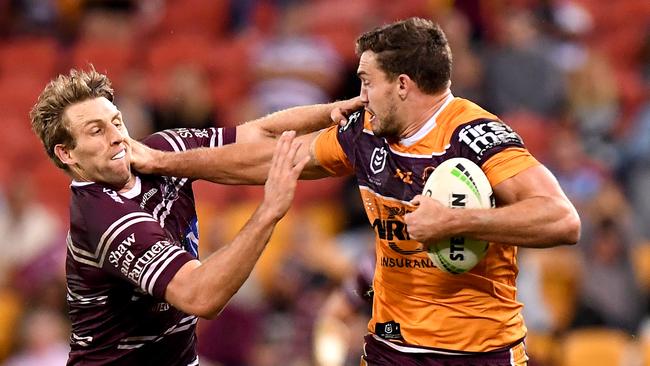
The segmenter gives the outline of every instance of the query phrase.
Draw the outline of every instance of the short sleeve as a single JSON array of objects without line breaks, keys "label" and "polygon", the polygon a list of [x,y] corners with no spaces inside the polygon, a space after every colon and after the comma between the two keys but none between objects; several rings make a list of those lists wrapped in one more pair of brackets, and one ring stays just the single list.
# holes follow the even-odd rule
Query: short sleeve
[{"label": "short sleeve", "polygon": [[499,120],[487,119],[478,119],[458,126],[454,132],[452,138],[458,148],[457,155],[471,160],[481,167],[486,174],[492,186],[494,186],[528,168],[540,164],[529,152],[525,147],[522,138],[506,124]]},{"label": "short sleeve", "polygon": [[71,227],[71,233],[83,232],[83,235],[71,235],[68,245],[74,260],[94,267],[98,267],[109,274],[129,282],[143,291],[160,299],[164,299],[165,289],[178,270],[186,263],[194,258],[167,234],[151,214],[140,208],[135,202],[121,198],[116,192],[106,188],[100,188],[102,191],[88,192],[80,197],[75,195],[74,199],[83,198],[83,205],[74,205],[79,208],[77,217],[72,217],[76,227]]},{"label": "short sleeve", "polygon": [[483,164],[482,169],[485,173],[492,187],[496,186],[496,185],[528,168],[541,164],[526,149],[520,148],[509,148],[496,154]]},{"label": "short sleeve", "polygon": [[143,141],[146,145],[156,149],[167,151],[182,151],[202,147],[217,147],[229,144],[234,143],[236,138],[236,128],[209,128],[205,129],[185,128],[179,128],[161,131],[147,137]]},{"label": "short sleeve", "polygon": [[353,168],[338,139],[337,132],[337,126],[332,126],[321,132],[316,138],[314,151],[316,159],[317,159],[321,167],[325,169],[331,176],[341,176],[353,173]]}]

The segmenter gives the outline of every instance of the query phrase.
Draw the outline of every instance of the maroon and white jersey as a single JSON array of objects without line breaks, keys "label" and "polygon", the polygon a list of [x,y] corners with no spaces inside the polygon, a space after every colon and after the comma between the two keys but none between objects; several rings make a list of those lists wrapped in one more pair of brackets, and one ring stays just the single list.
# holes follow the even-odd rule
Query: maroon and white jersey
[{"label": "maroon and white jersey", "polygon": [[[198,256],[198,226],[191,181],[185,178],[144,175],[137,175],[135,187],[125,193],[119,193],[101,183],[85,182],[73,182],[71,186],[70,223],[66,266],[67,286],[67,298],[72,325],[71,350],[67,365],[198,365],[195,330],[197,318],[177,310],[164,300],[165,289],[175,274],[184,264]],[[213,147],[235,142],[235,129],[179,129],[162,131],[148,137],[143,143],[157,149],[171,151],[180,151],[200,147]]]}]

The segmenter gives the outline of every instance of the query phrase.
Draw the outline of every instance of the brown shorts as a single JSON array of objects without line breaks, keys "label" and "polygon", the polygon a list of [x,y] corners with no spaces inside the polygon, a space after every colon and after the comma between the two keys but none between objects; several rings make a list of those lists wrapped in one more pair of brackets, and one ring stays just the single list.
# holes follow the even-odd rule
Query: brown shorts
[{"label": "brown shorts", "polygon": [[447,355],[436,353],[411,353],[401,352],[377,340],[371,335],[367,335],[363,338],[365,342],[360,366],[419,366],[526,366],[528,358],[525,352],[523,341],[504,349],[491,352],[481,353],[475,353],[463,355]]}]

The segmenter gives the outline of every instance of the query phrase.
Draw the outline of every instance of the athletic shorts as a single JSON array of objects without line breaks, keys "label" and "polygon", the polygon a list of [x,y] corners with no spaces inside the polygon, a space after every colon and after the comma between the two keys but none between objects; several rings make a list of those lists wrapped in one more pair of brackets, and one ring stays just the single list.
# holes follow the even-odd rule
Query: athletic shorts
[{"label": "athletic shorts", "polygon": [[364,347],[360,365],[363,366],[416,366],[526,366],[528,359],[525,350],[524,342],[521,341],[509,347],[490,352],[480,353],[469,353],[465,355],[446,355],[434,352],[428,353],[411,353],[401,352],[374,338],[370,333],[364,337]]}]

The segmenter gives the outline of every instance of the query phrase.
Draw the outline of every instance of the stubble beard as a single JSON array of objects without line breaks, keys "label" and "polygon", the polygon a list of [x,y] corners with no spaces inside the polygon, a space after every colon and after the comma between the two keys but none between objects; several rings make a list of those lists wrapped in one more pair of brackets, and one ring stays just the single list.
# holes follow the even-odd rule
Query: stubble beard
[{"label": "stubble beard", "polygon": [[375,136],[392,139],[398,138],[401,132],[398,125],[396,117],[396,108],[392,106],[383,117],[376,116],[377,122],[376,128],[373,128],[373,132]]}]

